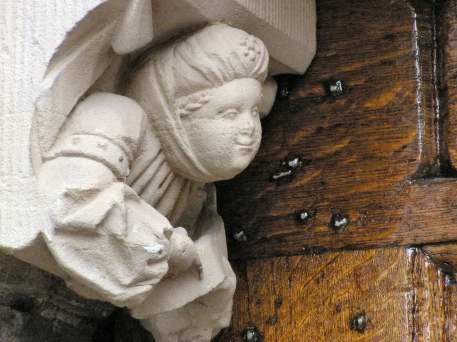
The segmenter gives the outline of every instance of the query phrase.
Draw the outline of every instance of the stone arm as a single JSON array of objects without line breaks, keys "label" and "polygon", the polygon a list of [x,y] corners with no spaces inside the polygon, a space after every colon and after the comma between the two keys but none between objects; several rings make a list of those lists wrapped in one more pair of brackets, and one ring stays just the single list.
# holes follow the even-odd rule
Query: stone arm
[{"label": "stone arm", "polygon": [[193,244],[184,229],[173,229],[167,219],[143,200],[124,182],[144,134],[145,116],[140,107],[132,100],[114,94],[96,94],[95,97],[112,98],[112,109],[102,108],[77,108],[65,126],[58,140],[46,156],[39,175],[40,186],[49,201],[50,215],[54,227],[53,231],[45,234],[45,239],[50,251],[59,265],[70,276],[69,286],[82,294],[87,287],[98,297],[119,306],[134,306],[141,302],[160,280],[170,273],[169,264],[178,264],[183,269],[187,269],[195,261],[196,255]]}]

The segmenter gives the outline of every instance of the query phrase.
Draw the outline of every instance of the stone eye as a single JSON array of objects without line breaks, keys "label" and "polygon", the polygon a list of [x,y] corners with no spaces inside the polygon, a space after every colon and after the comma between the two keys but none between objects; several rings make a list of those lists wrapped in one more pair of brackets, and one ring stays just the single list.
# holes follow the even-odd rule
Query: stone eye
[{"label": "stone eye", "polygon": [[234,119],[238,116],[239,112],[238,110],[234,109],[229,109],[222,112],[223,117],[229,119]]}]

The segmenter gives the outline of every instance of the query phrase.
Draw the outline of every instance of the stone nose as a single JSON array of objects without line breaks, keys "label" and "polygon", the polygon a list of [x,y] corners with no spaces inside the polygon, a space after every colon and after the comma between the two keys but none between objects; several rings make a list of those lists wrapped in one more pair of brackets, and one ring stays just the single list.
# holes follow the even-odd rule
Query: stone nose
[{"label": "stone nose", "polygon": [[252,136],[255,130],[255,126],[254,119],[249,112],[247,115],[245,113],[243,120],[243,124],[242,128],[240,132],[243,135]]},{"label": "stone nose", "polygon": [[254,132],[254,127],[248,127],[241,129],[240,134],[246,136],[252,137],[252,136]]}]

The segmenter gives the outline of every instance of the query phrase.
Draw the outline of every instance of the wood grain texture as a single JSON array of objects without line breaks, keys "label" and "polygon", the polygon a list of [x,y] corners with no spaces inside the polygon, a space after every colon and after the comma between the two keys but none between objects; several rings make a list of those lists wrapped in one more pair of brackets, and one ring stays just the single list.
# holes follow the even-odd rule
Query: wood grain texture
[{"label": "wood grain texture", "polygon": [[[256,327],[265,342],[276,341],[306,342],[331,341],[390,341],[394,342],[417,341],[438,342],[455,340],[456,286],[419,249],[387,248],[361,251],[326,253],[321,255],[281,257],[236,262],[239,280],[232,328],[226,331],[217,341],[243,341],[247,327]],[[351,320],[361,314],[365,314],[367,323],[365,329],[355,330]]]},{"label": "wood grain texture", "polygon": [[[451,0],[449,1],[438,1],[435,12],[436,30],[437,54],[437,68],[439,71],[436,84],[438,97],[438,115],[437,120],[441,131],[439,143],[441,146],[441,159],[449,174],[455,175],[455,166],[457,159],[457,48],[457,1]],[[446,272],[457,272],[457,244],[453,243],[445,243],[443,244],[423,246],[423,250]]]},{"label": "wood grain texture", "polygon": [[[220,208],[231,236],[242,230],[248,238],[246,242],[231,242],[231,258],[250,258],[301,254],[313,251],[431,243],[457,240],[457,200],[455,193],[457,183],[450,163],[453,147],[444,142],[452,140],[445,108],[446,99],[440,66],[445,60],[441,45],[450,34],[438,30],[437,20],[446,20],[441,2],[409,1],[322,0],[318,2],[318,50],[316,59],[305,76],[279,80],[288,84],[288,95],[280,98],[264,124],[264,142],[253,164],[235,180],[218,184]],[[302,164],[289,179],[272,182],[271,175],[282,169],[281,162],[296,156],[302,158]],[[342,214],[350,222],[345,229],[337,231],[329,226],[333,214]],[[343,80],[344,91],[341,96],[331,96],[326,87],[336,80]],[[304,209],[313,217],[305,222],[298,222],[295,215]],[[450,71],[448,79],[456,79]]]},{"label": "wood grain texture", "polygon": [[[281,78],[283,95],[264,125],[264,144],[254,164],[236,180],[219,184],[220,207],[231,234],[243,231],[248,241],[232,241],[230,248],[239,280],[232,327],[220,337],[219,341],[246,341],[246,331],[258,331],[263,341],[405,341],[449,342],[457,340],[457,282],[454,274],[457,269],[457,201],[456,197],[457,119],[457,1],[357,1],[323,0],[318,2],[318,55],[308,74],[300,78]],[[271,183],[270,176],[284,167],[280,163],[298,156],[303,164],[293,172],[291,178]],[[326,88],[337,80],[343,80],[344,90],[341,96],[331,96]],[[348,219],[348,225],[338,230],[330,225],[332,215],[337,220]],[[422,248],[385,247],[418,243]],[[298,222],[296,215],[306,211],[307,219]],[[383,249],[346,251],[376,246]]]},{"label": "wood grain texture", "polygon": [[422,250],[445,272],[450,273],[455,273],[457,270],[457,244],[453,243],[443,243],[445,244],[430,245],[422,246]]},{"label": "wood grain texture", "polygon": [[457,77],[457,1],[452,0],[448,1],[440,1],[437,14],[437,31],[439,42],[439,62],[440,76],[438,84],[439,88],[441,101],[440,105],[441,115],[446,126],[444,132],[446,135],[444,141],[448,146],[450,160],[455,166],[457,159]]},{"label": "wood grain texture", "polygon": [[446,328],[446,341],[457,341],[457,279],[455,274],[451,275],[447,275],[446,282],[445,302],[446,302],[445,310],[446,310],[445,314],[446,322],[445,320]]},{"label": "wood grain texture", "polygon": [[410,286],[412,289],[412,294],[409,298],[409,305],[412,309],[410,313],[411,317],[410,319],[413,324],[412,329],[412,341],[418,341],[437,342],[446,341],[446,283],[446,275],[420,250],[410,250],[411,256],[411,262],[410,267],[407,271],[410,276]]}]

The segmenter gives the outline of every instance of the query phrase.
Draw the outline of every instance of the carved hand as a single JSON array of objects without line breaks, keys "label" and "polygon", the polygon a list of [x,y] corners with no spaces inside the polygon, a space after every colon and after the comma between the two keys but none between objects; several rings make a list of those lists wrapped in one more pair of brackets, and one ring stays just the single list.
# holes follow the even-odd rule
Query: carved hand
[{"label": "carved hand", "polygon": [[192,239],[188,235],[186,229],[179,227],[174,229],[170,239],[169,275],[176,275],[187,270],[192,266],[196,266],[199,273],[201,272],[201,263],[200,258],[194,243]]}]

